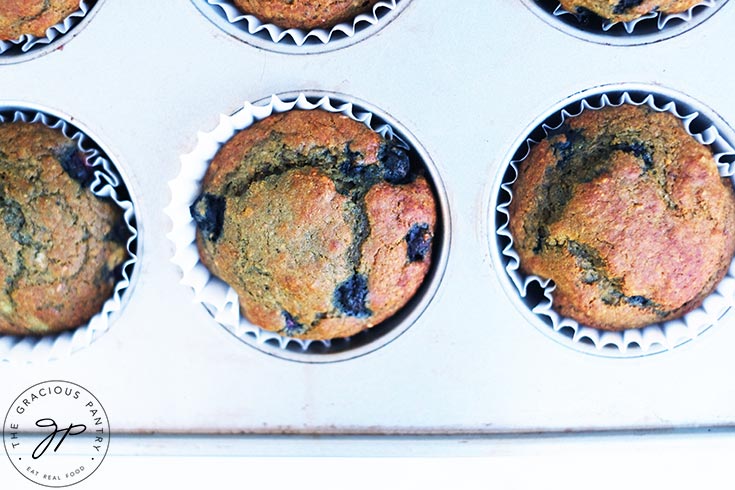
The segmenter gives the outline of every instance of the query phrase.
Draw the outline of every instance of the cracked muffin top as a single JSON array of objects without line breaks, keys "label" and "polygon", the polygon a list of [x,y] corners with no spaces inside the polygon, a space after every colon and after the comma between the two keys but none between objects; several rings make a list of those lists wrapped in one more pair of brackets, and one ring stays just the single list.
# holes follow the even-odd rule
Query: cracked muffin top
[{"label": "cracked muffin top", "polygon": [[510,205],[510,228],[523,272],[551,279],[557,284],[553,293],[553,308],[563,315],[599,329],[621,330],[674,319],[697,307],[725,275],[735,251],[735,197],[731,181],[720,176],[711,151],[687,133],[678,117],[639,106],[624,105],[598,110],[585,110],[580,116],[568,119],[562,127],[535,146],[520,166]]},{"label": "cracked muffin top", "polygon": [[285,336],[308,339],[327,339],[349,336],[374,326],[396,313],[415,294],[429,269],[436,214],[434,195],[422,172],[401,147],[348,117],[320,110],[304,111],[295,110],[271,116],[238,133],[218,151],[203,180],[201,193],[190,209],[197,226],[197,243],[203,263],[238,293],[242,313],[253,323]]},{"label": "cracked muffin top", "polygon": [[111,296],[118,272],[127,255],[125,243],[128,232],[120,209],[113,202],[98,198],[89,189],[93,175],[76,143],[57,131],[41,124],[19,123],[0,123],[0,253],[0,334],[41,335],[82,326],[102,308],[103,303]]},{"label": "cracked muffin top", "polygon": [[74,12],[80,9],[80,0],[3,0],[0,4],[0,40],[16,40],[26,33],[38,37],[46,37],[45,33],[48,28],[62,21]]},{"label": "cracked muffin top", "polygon": [[298,28],[303,29],[328,28],[340,23],[350,21],[359,14],[367,12],[380,0],[232,0],[244,13],[253,15],[263,22],[271,23],[283,28]]},{"label": "cracked muffin top", "polygon": [[682,13],[703,0],[558,0],[563,8],[569,12],[579,14],[591,12],[612,22],[629,22],[651,12],[660,12],[668,14]]}]

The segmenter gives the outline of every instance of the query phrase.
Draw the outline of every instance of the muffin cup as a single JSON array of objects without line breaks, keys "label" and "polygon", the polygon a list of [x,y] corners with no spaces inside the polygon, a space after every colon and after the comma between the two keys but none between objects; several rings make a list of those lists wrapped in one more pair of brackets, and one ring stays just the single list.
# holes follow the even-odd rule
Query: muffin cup
[{"label": "muffin cup", "polygon": [[79,9],[71,14],[62,21],[48,28],[43,38],[28,34],[25,34],[14,40],[0,40],[0,64],[6,64],[24,61],[57,49],[64,42],[72,37],[71,32],[79,25],[88,21],[90,12],[94,6],[104,0],[80,0]]},{"label": "muffin cup", "polygon": [[244,14],[231,0],[192,0],[196,7],[211,21],[221,29],[244,42],[266,50],[290,54],[304,54],[324,52],[341,48],[353,44],[378,31],[398,15],[408,4],[410,0],[383,0],[374,5],[371,11],[358,15],[350,22],[340,23],[329,29],[315,29],[307,30],[294,28],[285,29],[270,23],[261,22],[256,16]]},{"label": "muffin cup", "polygon": [[[195,301],[200,302],[220,325],[243,342],[263,352],[283,359],[311,363],[335,362],[354,358],[371,352],[387,344],[405,332],[420,316],[435,294],[445,269],[450,241],[449,237],[450,223],[446,194],[437,171],[425,150],[407,130],[378,109],[348,96],[312,91],[275,95],[254,104],[249,103],[230,116],[220,115],[220,122],[213,131],[198,134],[198,143],[192,152],[181,157],[182,165],[180,175],[169,183],[172,199],[165,211],[172,221],[172,231],[167,235],[176,248],[172,260],[183,272],[181,283],[193,289]],[[350,337],[327,340],[308,340],[285,337],[252,324],[241,314],[237,294],[230,286],[212,274],[201,261],[196,242],[196,226],[190,214],[189,208],[201,191],[201,181],[218,150],[239,131],[273,114],[290,111],[294,109],[309,110],[319,109],[342,114],[364,124],[387,139],[396,141],[407,149],[412,160],[422,165],[435,197],[437,210],[437,221],[434,238],[431,266],[420,288],[409,302],[397,313],[382,323]]]},{"label": "muffin cup", "polygon": [[589,17],[587,21],[583,21],[578,15],[565,10],[557,0],[523,0],[529,9],[552,26],[575,37],[585,40],[602,44],[615,45],[636,45],[647,44],[667,39],[683,33],[705,21],[725,4],[726,0],[703,0],[684,12],[676,14],[666,14],[658,12],[653,12],[628,22],[618,22],[614,23],[600,17],[594,16]]},{"label": "muffin cup", "polygon": [[0,122],[28,122],[39,123],[60,131],[67,137],[75,141],[79,150],[83,152],[88,162],[92,162],[95,178],[89,187],[94,195],[111,199],[123,212],[123,216],[130,235],[127,241],[128,259],[122,264],[120,277],[114,287],[112,296],[103,304],[102,309],[85,324],[70,330],[42,336],[32,336],[0,335],[0,361],[21,362],[46,361],[65,357],[89,345],[103,334],[108,331],[113,320],[119,315],[129,296],[137,263],[138,232],[135,210],[130,193],[116,165],[110,160],[108,152],[88,132],[75,121],[72,125],[70,117],[49,110],[31,106],[26,104],[5,103],[0,104]]},{"label": "muffin cup", "polygon": [[553,293],[555,286],[551,281],[534,275],[526,275],[520,271],[520,259],[515,250],[509,227],[509,205],[513,197],[512,186],[516,179],[518,166],[528,155],[532,147],[562,125],[566,120],[577,116],[586,110],[598,110],[607,106],[618,106],[622,104],[645,105],[658,112],[669,112],[681,120],[687,132],[699,142],[710,146],[721,175],[735,182],[735,148],[735,133],[715,112],[690,97],[663,88],[636,84],[623,84],[598,87],[577,94],[563,101],[533,123],[508,156],[495,183],[490,204],[491,246],[494,265],[506,292],[526,318],[541,331],[558,342],[583,352],[610,357],[634,357],[656,353],[672,349],[695,338],[717,322],[735,303],[735,258],[731,262],[727,274],[698,308],[675,320],[617,332],[595,329],[558,314],[553,308]]}]

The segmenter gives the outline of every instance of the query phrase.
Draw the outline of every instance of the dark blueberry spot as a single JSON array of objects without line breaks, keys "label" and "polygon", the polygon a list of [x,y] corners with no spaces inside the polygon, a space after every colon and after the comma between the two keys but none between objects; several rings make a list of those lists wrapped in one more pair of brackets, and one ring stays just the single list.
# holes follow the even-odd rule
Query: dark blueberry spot
[{"label": "dark blueberry spot", "polygon": [[92,167],[87,164],[86,160],[76,147],[71,146],[61,153],[58,156],[60,164],[64,171],[74,180],[84,187],[86,187],[90,185],[94,179],[94,175]]},{"label": "dark blueberry spot", "polygon": [[567,140],[563,142],[557,142],[552,145],[554,149],[558,152],[564,152],[569,150],[573,147],[571,141]]},{"label": "dark blueberry spot", "polygon": [[653,168],[653,159],[650,151],[643,143],[639,142],[634,142],[630,144],[617,144],[614,148],[621,151],[633,154],[637,158],[643,159],[644,164],[644,170],[649,170]]},{"label": "dark blueberry spot", "polygon": [[405,238],[408,244],[407,255],[410,262],[423,261],[430,251],[432,240],[432,235],[429,231],[429,225],[425,223],[420,224],[413,224]]},{"label": "dark blueberry spot", "polygon": [[652,301],[644,296],[632,296],[626,298],[626,302],[632,306],[643,307],[647,307],[652,305]]},{"label": "dark blueberry spot", "polygon": [[589,26],[602,23],[604,19],[594,12],[590,10],[583,7],[577,7],[574,14],[578,22],[583,26]]},{"label": "dark blueberry spot", "polygon": [[392,184],[404,184],[410,182],[411,172],[411,165],[409,157],[405,150],[393,144],[383,145],[380,153],[379,158],[383,166],[383,176],[384,180]]},{"label": "dark blueberry spot", "polygon": [[366,305],[368,291],[367,282],[367,278],[361,274],[355,274],[337,286],[333,296],[333,302],[334,306],[347,315],[362,318],[369,317],[372,313]]},{"label": "dark blueberry spot", "polygon": [[98,277],[100,281],[106,282],[111,281],[115,282],[122,278],[124,263],[117,264],[111,271],[107,264],[103,264]]},{"label": "dark blueberry spot", "polygon": [[377,165],[357,165],[348,160],[340,164],[339,169],[342,174],[349,179],[354,180],[372,179],[378,169]]},{"label": "dark blueberry spot", "polygon": [[536,238],[536,243],[533,249],[533,254],[540,254],[549,235],[548,231],[545,227],[541,226],[537,229]]},{"label": "dark blueberry spot", "polygon": [[357,187],[370,187],[381,179],[380,174],[381,170],[380,166],[375,164],[365,165],[361,153],[351,151],[348,144],[344,149],[345,159],[339,166],[339,171],[345,179],[336,179],[335,183],[338,192],[344,195],[348,195]]},{"label": "dark blueberry spot", "polygon": [[208,239],[215,242],[219,237],[221,233],[224,220],[224,215],[226,203],[224,197],[214,195],[208,193],[204,193],[198,197],[190,207],[190,213],[202,234]]},{"label": "dark blueberry spot", "polygon": [[296,321],[296,320],[288,311],[282,310],[282,315],[284,319],[284,325],[283,332],[288,336],[299,335],[305,333],[307,330],[304,325]]},{"label": "dark blueberry spot", "polygon": [[349,146],[349,144],[347,144],[344,149],[344,154],[346,158],[347,163],[351,164],[349,165],[353,165],[359,161],[357,160],[362,158],[362,153],[360,152],[352,151]]},{"label": "dark blueberry spot", "polygon": [[565,125],[553,134],[555,135],[564,134],[564,140],[562,141],[558,139],[551,144],[557,159],[557,169],[564,170],[568,164],[574,153],[574,146],[583,141],[584,139],[580,131],[571,129]]},{"label": "dark blueberry spot", "polygon": [[129,229],[123,219],[116,221],[110,231],[104,236],[104,240],[113,242],[125,245],[130,235]]},{"label": "dark blueberry spot", "polygon": [[628,10],[641,4],[644,0],[620,0],[613,10],[613,14],[623,14]]}]

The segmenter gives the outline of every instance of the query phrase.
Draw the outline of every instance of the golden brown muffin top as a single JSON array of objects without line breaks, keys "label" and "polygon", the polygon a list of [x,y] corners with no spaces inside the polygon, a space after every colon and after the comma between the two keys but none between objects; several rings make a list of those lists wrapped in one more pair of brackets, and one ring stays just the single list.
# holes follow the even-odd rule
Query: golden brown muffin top
[{"label": "golden brown muffin top", "polygon": [[45,37],[48,28],[62,21],[80,8],[80,0],[3,0],[0,4],[0,40],[16,40],[26,33],[38,37]]},{"label": "golden brown muffin top", "polygon": [[678,317],[698,306],[725,274],[735,250],[735,197],[731,181],[720,177],[711,151],[686,133],[679,119],[672,115],[630,105],[599,110],[586,110],[579,117],[570,118],[562,128],[535,146],[520,167],[510,207],[510,227],[523,272],[553,279],[557,286],[554,292],[554,307],[563,314],[590,326],[613,330],[637,327]]},{"label": "golden brown muffin top", "polygon": [[40,124],[16,123],[1,123],[0,128],[0,254],[0,333],[25,334],[44,334],[77,327],[85,323],[95,314],[110,295],[115,281],[114,270],[125,260],[127,253],[124,243],[126,232],[121,210],[111,202],[98,198],[86,187],[93,175],[75,143],[60,132]]},{"label": "golden brown muffin top", "polygon": [[238,293],[242,311],[251,322],[290,337],[324,339],[349,336],[378,324],[395,313],[415,294],[429,268],[436,213],[433,193],[425,178],[410,167],[407,155],[364,125],[346,117],[320,110],[293,111],[269,117],[238,133],[220,149],[204,178],[201,196],[192,207],[192,215],[198,224],[197,241],[203,263]]},{"label": "golden brown muffin top", "polygon": [[368,12],[380,0],[234,0],[235,4],[244,12],[255,16],[263,22],[271,23],[283,28],[298,28],[303,29],[328,28],[340,23],[349,21],[360,13]]}]

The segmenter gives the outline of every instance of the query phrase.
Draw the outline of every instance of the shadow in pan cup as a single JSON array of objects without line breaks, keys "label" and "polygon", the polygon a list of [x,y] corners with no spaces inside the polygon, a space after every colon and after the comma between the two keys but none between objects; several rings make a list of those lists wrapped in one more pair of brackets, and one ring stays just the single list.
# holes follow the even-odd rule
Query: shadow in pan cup
[{"label": "shadow in pan cup", "polygon": [[[182,284],[192,287],[196,298],[220,324],[241,341],[269,355],[288,360],[310,363],[320,363],[342,361],[362,356],[386,345],[398,337],[417,321],[433,298],[442,280],[450,247],[450,217],[445,189],[437,170],[426,150],[406,128],[388,114],[376,107],[347,95],[316,91],[282,93],[246,106],[229,116],[221,116],[220,123],[212,132],[199,134],[199,140],[193,152],[182,156],[181,174],[169,184],[172,191],[172,201],[166,211],[173,223],[172,231],[169,235],[176,248],[173,260],[183,271]],[[285,337],[254,325],[241,315],[237,295],[232,288],[211,274],[200,261],[195,240],[196,230],[188,209],[200,193],[200,182],[212,159],[222,145],[237,132],[273,114],[289,111],[294,109],[309,110],[320,109],[344,115],[365,125],[388,139],[397,140],[406,146],[412,163],[422,168],[435,198],[437,219],[432,246],[432,261],[428,272],[417,292],[407,304],[390,318],[375,326],[350,337],[327,340],[305,340]]]},{"label": "shadow in pan cup", "polygon": [[632,21],[612,23],[588,11],[576,12],[569,12],[563,9],[557,0],[521,0],[529,10],[554,28],[579,39],[606,45],[631,46],[649,44],[665,40],[682,34],[704,22],[717,12],[728,0],[703,0],[683,13],[669,14],[653,12]]},{"label": "shadow in pan cup", "polygon": [[735,261],[732,261],[725,277],[699,307],[678,319],[619,332],[605,331],[582,325],[555,312],[553,308],[554,282],[536,276],[524,274],[519,268],[520,261],[508,226],[509,216],[508,207],[512,198],[512,184],[517,179],[517,167],[528,155],[532,147],[569,119],[585,111],[626,104],[647,106],[655,111],[672,113],[681,120],[688,133],[701,143],[710,146],[721,176],[732,179],[735,172],[735,132],[716,112],[697,100],[684,94],[658,86],[630,83],[622,83],[595,87],[570,96],[533,121],[508,154],[493,184],[489,211],[490,231],[489,242],[493,263],[505,292],[525,318],[540,331],[558,343],[582,352],[607,357],[637,357],[667,351],[692,340],[717,323],[729,311],[735,299]]}]

